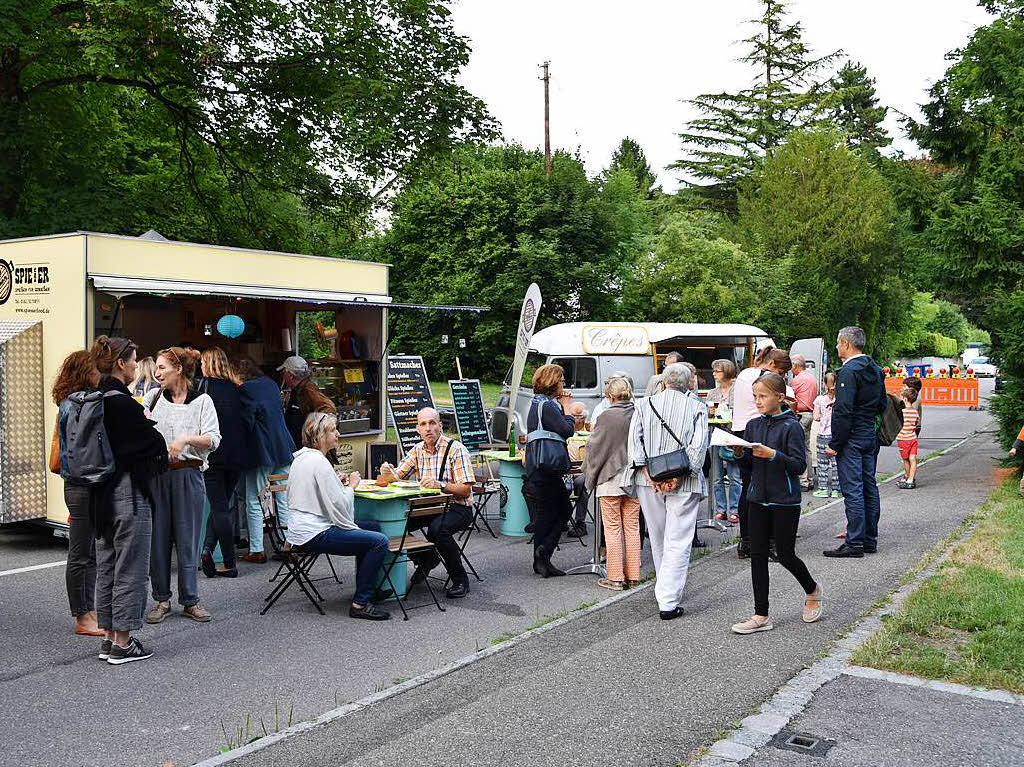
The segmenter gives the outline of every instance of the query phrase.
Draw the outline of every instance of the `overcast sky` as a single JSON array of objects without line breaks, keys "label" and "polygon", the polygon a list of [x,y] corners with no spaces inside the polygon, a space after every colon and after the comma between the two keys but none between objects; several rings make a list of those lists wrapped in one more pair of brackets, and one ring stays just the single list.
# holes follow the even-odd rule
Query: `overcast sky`
[{"label": "overcast sky", "polygon": [[[681,101],[705,92],[735,91],[751,84],[752,70],[734,61],[744,50],[733,41],[752,35],[753,27],[742,23],[760,13],[756,0],[631,0],[515,0],[457,0],[452,4],[457,31],[469,37],[474,52],[462,80],[468,88],[487,103],[493,115],[501,122],[505,138],[532,147],[543,147],[543,90],[538,63],[551,60],[551,131],[553,148],[580,149],[591,174],[606,166],[614,149],[626,134],[639,141],[666,191],[677,188],[677,172],[664,170],[681,155],[677,134],[693,112]],[[991,19],[973,0],[861,0],[857,4],[835,0],[793,0],[790,15],[804,24],[804,42],[820,55],[838,49],[867,67],[876,84],[881,103],[916,117],[930,85],[942,76],[947,66],[945,54],[965,43],[973,29]],[[886,123],[898,147],[911,154],[917,149],[903,137],[893,112]]]}]

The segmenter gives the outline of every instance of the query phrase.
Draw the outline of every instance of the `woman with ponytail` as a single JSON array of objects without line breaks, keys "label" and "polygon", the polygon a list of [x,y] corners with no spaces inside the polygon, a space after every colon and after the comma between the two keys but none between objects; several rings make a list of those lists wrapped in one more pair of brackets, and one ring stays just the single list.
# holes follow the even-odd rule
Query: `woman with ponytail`
[{"label": "woman with ponytail", "polygon": [[176,550],[178,577],[178,599],[185,616],[199,622],[208,622],[212,615],[199,604],[197,569],[205,488],[203,473],[207,468],[209,455],[218,448],[221,438],[216,409],[209,395],[198,392],[192,385],[200,358],[199,352],[181,347],[170,347],[160,351],[156,360],[155,377],[161,388],[148,393],[143,400],[165,441],[170,464],[168,473],[158,478],[154,485],[155,502],[150,573],[155,607],[146,615],[146,622],[153,624],[162,622],[170,611],[171,590],[170,571],[172,542]]}]

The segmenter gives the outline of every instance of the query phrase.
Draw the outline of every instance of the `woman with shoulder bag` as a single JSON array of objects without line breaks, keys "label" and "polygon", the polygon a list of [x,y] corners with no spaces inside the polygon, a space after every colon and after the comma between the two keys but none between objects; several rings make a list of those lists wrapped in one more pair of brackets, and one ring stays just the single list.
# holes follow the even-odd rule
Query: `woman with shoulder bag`
[{"label": "woman with shoulder bag", "polygon": [[49,469],[63,478],[65,502],[69,513],[69,546],[66,570],[66,585],[71,611],[75,621],[74,633],[89,636],[102,636],[106,633],[98,627],[95,608],[96,558],[94,527],[90,514],[89,487],[75,482],[70,476],[67,447],[67,420],[72,408],[70,397],[73,392],[94,390],[100,383],[100,375],[94,360],[89,352],[82,350],[71,353],[65,360],[53,385],[52,398],[58,409]]},{"label": "woman with shoulder bag", "polygon": [[655,592],[662,620],[670,620],[684,614],[680,604],[686,580],[699,507],[708,490],[702,469],[708,444],[708,419],[706,407],[690,389],[693,374],[682,362],[667,366],[663,374],[664,390],[644,400],[632,418],[629,448],[634,483],[649,533],[657,578]]},{"label": "woman with shoulder bag", "polygon": [[211,613],[199,604],[197,564],[205,487],[202,473],[208,468],[208,456],[219,447],[221,439],[216,409],[210,395],[198,393],[191,385],[200,356],[196,350],[172,347],[159,351],[155,377],[162,387],[145,396],[144,402],[164,439],[171,469],[154,483],[156,505],[154,515],[151,566],[152,591],[156,604],[146,617],[147,624],[161,623],[170,611],[171,588],[170,576],[172,544],[176,548],[178,577],[178,598],[185,616],[197,622],[208,622],[211,618]]},{"label": "woman with shoulder bag", "polygon": [[[628,445],[631,421],[634,413],[633,393],[629,379],[619,377],[608,380],[604,393],[611,404],[604,410],[587,443],[587,453],[584,465],[585,484],[599,499],[607,553],[607,577],[598,581],[599,586],[613,590],[621,590],[627,585],[638,585],[640,578],[640,558],[641,544],[639,518],[640,502],[625,492],[622,486],[630,484]],[[623,540],[625,553],[623,558]]]},{"label": "woman with shoulder bag", "polygon": [[551,558],[571,512],[569,492],[563,479],[570,466],[566,439],[574,434],[577,419],[564,411],[571,398],[571,393],[564,390],[564,370],[559,365],[547,364],[539,367],[533,375],[532,382],[535,395],[528,414],[525,459],[526,475],[522,490],[534,525],[534,572],[546,578],[566,574],[551,564]]}]

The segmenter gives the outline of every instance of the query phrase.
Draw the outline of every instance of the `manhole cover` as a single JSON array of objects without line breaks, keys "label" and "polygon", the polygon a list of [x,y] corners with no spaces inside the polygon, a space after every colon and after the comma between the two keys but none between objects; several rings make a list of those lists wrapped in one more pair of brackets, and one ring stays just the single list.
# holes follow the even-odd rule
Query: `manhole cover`
[{"label": "manhole cover", "polygon": [[820,737],[812,734],[784,729],[777,734],[770,743],[773,747],[819,758],[823,758],[836,743],[836,741]]}]

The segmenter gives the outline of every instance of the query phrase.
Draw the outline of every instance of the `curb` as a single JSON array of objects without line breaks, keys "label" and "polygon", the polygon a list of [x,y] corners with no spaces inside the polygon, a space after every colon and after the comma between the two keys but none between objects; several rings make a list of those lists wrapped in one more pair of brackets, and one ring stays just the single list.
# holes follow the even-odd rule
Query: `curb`
[{"label": "curb", "polygon": [[[191,767],[220,767],[300,734],[320,727],[411,690],[518,645],[536,636],[552,630],[580,617],[594,613],[653,587],[654,579],[580,610],[573,611],[542,626],[528,630],[500,643],[460,658],[394,686],[327,711],[314,719],[301,722],[224,753],[193,763]],[[760,707],[768,714],[773,715],[772,719],[749,717],[742,721],[755,720],[749,731],[755,735],[741,735],[747,728],[742,728],[725,740],[713,744],[712,751],[720,746],[726,752],[737,756],[716,755],[712,761],[699,761],[695,763],[701,767],[711,767],[740,760],[754,752],[752,748],[743,756],[734,747],[751,748],[733,737],[740,737],[751,742],[765,738],[758,745],[766,743],[797,711],[785,718],[772,733],[768,734],[766,729],[777,719],[781,719],[785,709],[773,708],[770,702]],[[737,548],[737,543],[721,548],[691,563],[690,570]],[[936,457],[943,456],[967,442],[983,430],[977,430],[939,453]],[[804,514],[802,519],[843,503],[841,498],[821,505]],[[838,677],[845,665],[841,662],[836,668],[835,673],[815,686],[814,691],[826,682]],[[803,701],[803,693],[798,694],[801,700],[800,711],[809,702],[813,689]],[[886,484],[897,479],[900,473],[878,484]],[[798,678],[825,661],[820,661],[795,679]],[[776,697],[782,694],[794,679],[780,690]],[[846,659],[852,652],[852,646],[846,653]]]}]

